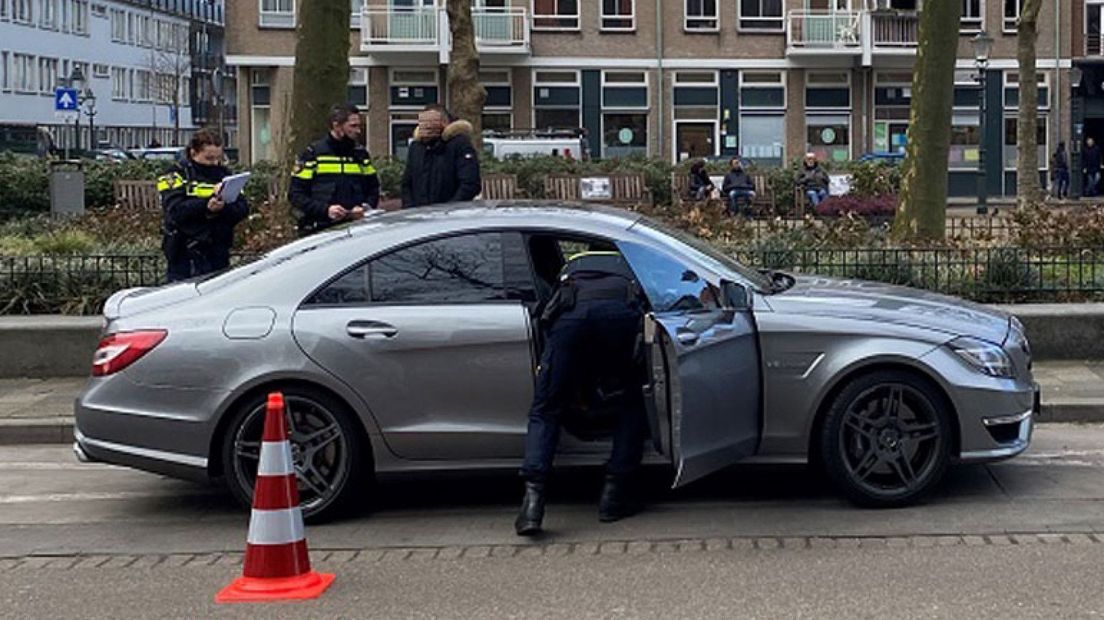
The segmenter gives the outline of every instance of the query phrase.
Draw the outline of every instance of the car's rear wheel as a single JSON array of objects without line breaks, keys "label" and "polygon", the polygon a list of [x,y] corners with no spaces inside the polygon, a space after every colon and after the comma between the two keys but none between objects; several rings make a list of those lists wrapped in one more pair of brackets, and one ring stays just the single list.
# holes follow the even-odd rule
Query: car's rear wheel
[{"label": "car's rear wheel", "polygon": [[[305,519],[320,521],[337,515],[351,504],[364,489],[366,454],[361,435],[348,408],[338,400],[321,391],[305,387],[289,387],[281,390],[284,396],[287,422],[302,511]],[[224,438],[222,454],[226,483],[236,498],[246,506],[251,505],[260,452],[261,440],[267,399],[266,394],[259,394],[240,407],[234,414]]]},{"label": "car's rear wheel", "polygon": [[948,466],[953,442],[950,413],[943,397],[928,381],[906,372],[896,371],[881,371],[859,377],[843,388],[831,405],[822,427],[820,450],[829,477],[848,499],[857,504],[870,507],[893,507],[907,505],[918,501],[940,481]]}]

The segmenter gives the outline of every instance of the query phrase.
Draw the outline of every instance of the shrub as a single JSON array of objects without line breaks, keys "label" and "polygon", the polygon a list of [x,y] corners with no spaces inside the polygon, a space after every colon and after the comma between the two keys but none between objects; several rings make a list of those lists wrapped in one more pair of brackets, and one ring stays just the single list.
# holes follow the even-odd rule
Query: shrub
[{"label": "shrub", "polygon": [[847,166],[847,171],[851,176],[850,191],[849,195],[861,197],[876,197],[886,195],[895,195],[900,192],[901,172],[902,167],[884,162],[853,162]]},{"label": "shrub", "polygon": [[48,212],[50,207],[46,163],[39,159],[7,153],[0,153],[0,220],[28,214]]},{"label": "shrub", "polygon": [[891,216],[895,214],[898,202],[896,195],[886,194],[871,196],[854,195],[850,193],[842,196],[830,196],[819,204],[815,210],[819,216],[838,216],[849,213],[861,216]]}]

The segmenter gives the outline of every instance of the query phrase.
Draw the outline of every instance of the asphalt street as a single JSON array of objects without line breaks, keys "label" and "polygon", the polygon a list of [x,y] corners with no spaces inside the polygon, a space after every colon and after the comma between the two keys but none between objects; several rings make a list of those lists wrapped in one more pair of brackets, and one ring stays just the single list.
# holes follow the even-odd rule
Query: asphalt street
[{"label": "asphalt street", "polygon": [[511,530],[519,483],[511,476],[464,476],[445,479],[388,481],[373,488],[371,505],[342,520],[306,529],[316,567],[338,574],[334,587],[318,601],[257,607],[215,607],[213,594],[239,573],[248,517],[222,490],[109,466],[80,464],[61,446],[0,447],[0,617],[187,617],[271,615],[277,617],[637,618],[750,617],[1102,617],[1104,608],[1104,425],[1040,425],[1030,453],[1003,464],[955,467],[938,493],[923,505],[899,510],[860,510],[836,498],[818,475],[801,468],[737,467],[676,492],[665,489],[663,470],[649,474],[648,511],[618,524],[599,524],[596,517],[597,477],[582,472],[561,476],[554,491],[544,539],[523,541]]}]

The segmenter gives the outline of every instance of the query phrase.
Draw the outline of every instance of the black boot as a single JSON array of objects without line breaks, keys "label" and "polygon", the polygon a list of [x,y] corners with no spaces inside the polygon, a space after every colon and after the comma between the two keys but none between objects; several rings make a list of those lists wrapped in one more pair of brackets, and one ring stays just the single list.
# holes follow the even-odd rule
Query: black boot
[{"label": "black boot", "polygon": [[544,514],[545,498],[544,494],[545,486],[543,482],[526,481],[523,501],[515,525],[516,533],[520,536],[532,536],[540,533]]},{"label": "black boot", "polygon": [[631,486],[627,477],[623,476],[607,475],[602,491],[599,504],[599,521],[604,522],[613,522],[633,515],[640,511],[641,507],[632,497]]}]

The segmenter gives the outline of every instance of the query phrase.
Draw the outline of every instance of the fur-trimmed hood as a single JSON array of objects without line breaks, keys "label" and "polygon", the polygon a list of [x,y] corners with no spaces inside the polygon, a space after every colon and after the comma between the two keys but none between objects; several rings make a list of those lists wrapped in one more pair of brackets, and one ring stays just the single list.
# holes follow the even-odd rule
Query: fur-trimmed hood
[{"label": "fur-trimmed hood", "polygon": [[[441,139],[447,141],[460,135],[470,136],[474,131],[472,124],[468,121],[461,119],[452,122],[447,125],[442,132]],[[414,135],[414,140],[420,140],[418,128],[415,128]]]}]

